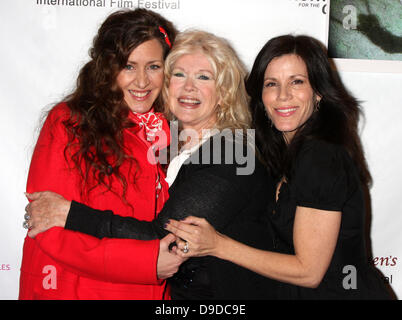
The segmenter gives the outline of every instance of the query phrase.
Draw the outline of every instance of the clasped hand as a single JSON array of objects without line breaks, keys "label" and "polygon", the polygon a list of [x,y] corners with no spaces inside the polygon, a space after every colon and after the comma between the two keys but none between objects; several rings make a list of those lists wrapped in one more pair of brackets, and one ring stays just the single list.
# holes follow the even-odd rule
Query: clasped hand
[{"label": "clasped hand", "polygon": [[190,216],[180,221],[170,219],[165,228],[167,230],[174,234],[178,239],[176,243],[179,250],[175,252],[182,257],[190,257],[212,255],[216,254],[219,246],[219,242],[222,237],[222,235],[215,230],[207,221],[207,219]]},{"label": "clasped hand", "polygon": [[71,205],[71,201],[66,200],[64,197],[56,193],[49,191],[44,191],[42,192],[26,193],[26,196],[31,202],[25,207],[27,224],[29,229],[28,236],[34,238],[40,233],[45,231],[53,227],[64,227]]}]

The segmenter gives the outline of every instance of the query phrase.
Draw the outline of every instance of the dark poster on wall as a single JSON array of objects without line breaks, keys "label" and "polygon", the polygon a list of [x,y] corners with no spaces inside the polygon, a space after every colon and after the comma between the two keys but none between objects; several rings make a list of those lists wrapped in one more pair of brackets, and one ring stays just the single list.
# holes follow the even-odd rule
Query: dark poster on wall
[{"label": "dark poster on wall", "polygon": [[330,4],[330,11],[328,45],[330,58],[351,59],[388,60],[402,61],[402,0],[333,0]]}]

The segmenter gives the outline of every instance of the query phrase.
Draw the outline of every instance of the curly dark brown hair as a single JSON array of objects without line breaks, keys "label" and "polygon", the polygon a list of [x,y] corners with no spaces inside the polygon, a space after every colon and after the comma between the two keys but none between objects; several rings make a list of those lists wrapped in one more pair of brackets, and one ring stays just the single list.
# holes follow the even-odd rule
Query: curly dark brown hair
[{"label": "curly dark brown hair", "polygon": [[[123,138],[123,130],[134,125],[127,118],[129,109],[124,100],[124,94],[115,81],[117,76],[127,63],[130,53],[141,44],[149,40],[156,39],[160,42],[163,48],[164,57],[165,59],[170,49],[158,27],[161,27],[165,30],[172,44],[177,32],[172,23],[153,11],[142,9],[116,11],[108,16],[99,29],[93,41],[93,46],[89,51],[90,61],[85,64],[80,71],[74,92],[65,98],[71,112],[70,117],[64,124],[69,135],[69,142],[65,149],[65,158],[70,157],[82,176],[82,196],[88,196],[89,192],[99,184],[104,184],[111,192],[111,180],[114,175],[123,185],[123,200],[125,195],[128,180],[118,170],[124,161],[130,161],[135,165],[135,159],[131,159],[124,149]],[[156,111],[162,111],[162,104],[159,97],[154,105]]]}]

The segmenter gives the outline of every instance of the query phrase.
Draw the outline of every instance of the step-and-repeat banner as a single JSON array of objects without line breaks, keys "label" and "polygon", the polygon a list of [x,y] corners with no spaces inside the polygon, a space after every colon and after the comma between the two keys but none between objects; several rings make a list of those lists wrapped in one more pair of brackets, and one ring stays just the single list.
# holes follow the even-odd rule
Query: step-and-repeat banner
[{"label": "step-and-repeat banner", "polygon": [[[402,138],[402,111],[401,104],[402,70],[400,62],[402,27],[400,18],[402,6],[399,0],[348,1],[310,0],[253,0],[243,1],[221,0],[2,0],[0,14],[0,38],[1,42],[0,59],[0,127],[1,169],[0,190],[0,299],[17,299],[23,240],[27,232],[22,227],[24,208],[27,203],[24,194],[28,169],[32,152],[36,141],[43,113],[72,90],[80,67],[88,60],[88,49],[100,24],[111,12],[124,8],[147,8],[158,12],[174,22],[180,31],[189,28],[205,29],[229,40],[249,69],[257,53],[266,41],[275,36],[289,33],[310,35],[329,45],[333,56],[340,67],[342,79],[353,94],[361,101],[365,116],[361,129],[362,138],[374,182],[371,192],[371,233],[373,262],[383,274],[385,282],[390,284],[398,297],[402,296],[402,222],[402,206],[400,186],[402,179],[402,170],[400,165]],[[343,68],[345,60],[353,66],[355,62],[364,61],[364,68],[350,70]],[[394,60],[387,72],[375,63]],[[371,28],[370,23],[378,29]]]}]

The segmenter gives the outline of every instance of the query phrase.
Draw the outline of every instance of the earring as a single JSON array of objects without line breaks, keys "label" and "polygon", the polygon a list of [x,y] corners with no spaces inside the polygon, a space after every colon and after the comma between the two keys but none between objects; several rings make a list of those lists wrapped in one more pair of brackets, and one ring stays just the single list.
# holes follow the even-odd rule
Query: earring
[{"label": "earring", "polygon": [[319,111],[320,107],[321,99],[320,100],[316,100],[316,102],[314,104],[314,111]]}]

